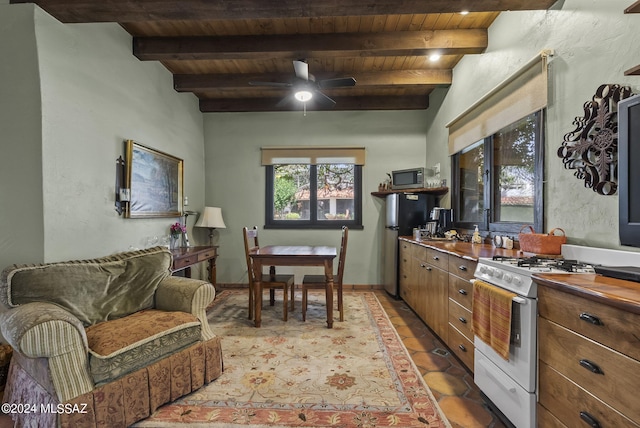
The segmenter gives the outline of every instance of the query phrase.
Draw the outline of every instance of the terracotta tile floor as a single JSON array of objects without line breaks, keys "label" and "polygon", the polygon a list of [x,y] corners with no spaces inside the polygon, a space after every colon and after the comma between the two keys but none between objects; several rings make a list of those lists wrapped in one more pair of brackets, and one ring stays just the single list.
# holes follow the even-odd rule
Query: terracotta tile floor
[{"label": "terracotta tile floor", "polygon": [[[393,299],[384,290],[375,290],[377,296],[410,353],[412,357],[453,428],[505,428],[504,424],[491,412],[484,405],[480,397],[478,389],[473,382],[473,377],[452,354],[445,356],[434,354],[433,350],[438,348],[447,350],[445,345],[436,337],[403,301]],[[12,427],[11,420],[5,415],[0,415],[0,428]]]},{"label": "terracotta tile floor", "polygon": [[473,382],[473,376],[462,365],[452,353],[447,356],[442,356],[431,352],[437,348],[447,350],[446,346],[438,339],[403,301],[393,299],[384,290],[376,290],[376,295],[402,339],[412,358],[451,424],[455,428],[505,428],[504,424],[483,403],[477,387]]}]

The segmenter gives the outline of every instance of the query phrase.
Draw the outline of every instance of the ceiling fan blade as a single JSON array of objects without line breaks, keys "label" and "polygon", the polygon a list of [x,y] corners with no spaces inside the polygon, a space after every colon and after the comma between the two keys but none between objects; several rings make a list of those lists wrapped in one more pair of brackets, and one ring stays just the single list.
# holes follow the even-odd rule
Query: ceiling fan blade
[{"label": "ceiling fan blade", "polygon": [[326,95],[319,91],[315,91],[313,95],[313,97],[312,101],[316,103],[319,106],[325,108],[332,108],[335,106],[336,102],[332,99],[330,98]]},{"label": "ceiling fan blade", "polygon": [[356,85],[356,80],[352,77],[347,77],[343,78],[339,78],[329,79],[322,80],[318,82],[319,87],[323,89],[327,88],[348,87]]},{"label": "ceiling fan blade", "polygon": [[293,62],[296,76],[301,79],[308,81],[309,79],[309,67],[307,63],[303,61],[295,60]]},{"label": "ceiling fan blade", "polygon": [[267,82],[255,81],[251,81],[250,80],[249,85],[254,86],[259,86],[280,87],[292,87],[291,83],[277,82]]}]

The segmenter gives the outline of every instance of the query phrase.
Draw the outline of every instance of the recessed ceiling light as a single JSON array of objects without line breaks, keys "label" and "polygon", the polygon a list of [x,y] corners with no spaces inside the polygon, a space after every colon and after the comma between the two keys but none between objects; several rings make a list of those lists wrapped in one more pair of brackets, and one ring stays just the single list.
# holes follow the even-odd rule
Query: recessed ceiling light
[{"label": "recessed ceiling light", "polygon": [[469,11],[468,10],[464,10],[460,12],[461,15],[465,15],[469,14]]},{"label": "recessed ceiling light", "polygon": [[429,60],[433,62],[438,61],[441,57],[441,55],[436,53],[437,54],[432,54],[429,56]]},{"label": "recessed ceiling light", "polygon": [[297,91],[294,95],[294,96],[298,101],[302,102],[306,102],[312,99],[313,95],[310,91],[302,90],[301,91]]}]

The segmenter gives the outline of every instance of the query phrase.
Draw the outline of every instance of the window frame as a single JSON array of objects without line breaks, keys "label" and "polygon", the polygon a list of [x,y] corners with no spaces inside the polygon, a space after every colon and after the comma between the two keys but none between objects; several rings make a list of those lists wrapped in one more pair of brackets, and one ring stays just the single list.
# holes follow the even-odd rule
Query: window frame
[{"label": "window frame", "polygon": [[459,155],[465,150],[455,153],[452,157],[452,206],[454,210],[454,224],[456,228],[473,230],[476,224],[481,231],[517,234],[523,226],[530,225],[538,232],[544,231],[544,200],[543,196],[545,131],[545,109],[532,113],[537,123],[535,136],[534,173],[534,202],[534,222],[500,222],[495,220],[495,181],[493,175],[493,134],[483,139],[484,161],[484,169],[483,178],[484,188],[483,203],[485,208],[480,222],[459,222],[460,207],[462,202],[460,198],[461,191]]},{"label": "window frame", "polygon": [[274,194],[274,165],[265,165],[266,180],[265,199],[265,229],[311,229],[328,230],[341,229],[343,225],[356,230],[363,229],[362,218],[362,201],[363,197],[362,186],[362,165],[352,164],[354,168],[354,216],[353,220],[318,220],[317,215],[317,165],[313,164],[305,164],[310,166],[310,190],[309,194],[310,220],[276,220],[273,218]]}]

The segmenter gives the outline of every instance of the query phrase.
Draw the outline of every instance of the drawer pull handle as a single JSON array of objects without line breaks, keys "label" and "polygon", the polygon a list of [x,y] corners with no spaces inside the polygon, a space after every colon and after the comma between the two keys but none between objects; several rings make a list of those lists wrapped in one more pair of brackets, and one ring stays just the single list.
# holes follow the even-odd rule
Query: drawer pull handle
[{"label": "drawer pull handle", "polygon": [[460,343],[459,347],[463,352],[467,352],[467,350],[465,346],[461,344]]},{"label": "drawer pull handle", "polygon": [[439,259],[439,257],[437,256],[433,256],[433,260],[438,261]]},{"label": "drawer pull handle", "polygon": [[595,428],[600,428],[601,426],[597,420],[593,416],[586,412],[582,411],[581,413],[580,411],[580,418],[587,423],[590,427]]},{"label": "drawer pull handle", "polygon": [[461,323],[466,324],[467,322],[467,321],[464,317],[460,317],[458,318]]},{"label": "drawer pull handle", "polygon": [[600,326],[604,325],[600,319],[596,316],[584,312],[579,315],[581,320],[591,323],[591,324]]},{"label": "drawer pull handle", "polygon": [[597,364],[585,359],[581,359],[579,362],[580,365],[590,371],[596,374],[600,374],[604,375],[604,373]]},{"label": "drawer pull handle", "polygon": [[458,290],[459,294],[463,295],[467,295],[468,294],[466,290],[464,289],[460,289]]},{"label": "drawer pull handle", "polygon": [[460,267],[459,265],[459,270],[464,271],[468,270],[467,269],[467,267],[463,265],[461,265]]},{"label": "drawer pull handle", "polygon": [[427,271],[431,271],[433,269],[429,266],[425,266],[425,268]]}]

